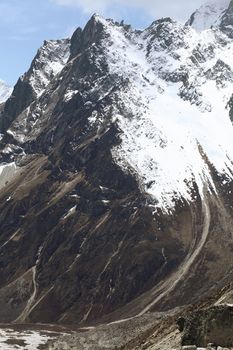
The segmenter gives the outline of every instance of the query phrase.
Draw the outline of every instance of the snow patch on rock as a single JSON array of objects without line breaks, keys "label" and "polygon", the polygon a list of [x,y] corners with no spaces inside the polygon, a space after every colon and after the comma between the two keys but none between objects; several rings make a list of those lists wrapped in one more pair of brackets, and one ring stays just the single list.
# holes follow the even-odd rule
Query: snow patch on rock
[{"label": "snow patch on rock", "polygon": [[14,177],[15,173],[17,168],[15,163],[14,162],[12,163],[0,165],[0,189],[7,185]]},{"label": "snow patch on rock", "polygon": [[47,86],[54,77],[61,72],[67,62],[69,58],[70,52],[70,44],[69,40],[65,39],[63,40],[55,40],[45,41],[44,45],[40,48],[35,59],[34,60],[31,67],[30,77],[29,81],[38,98],[41,95]]},{"label": "snow patch on rock", "polygon": [[21,350],[36,350],[40,348],[40,347],[48,342],[48,340],[52,339],[54,336],[50,335],[49,332],[44,332],[34,331],[19,331],[12,329],[8,328],[10,329],[1,329],[0,332],[0,349],[3,350],[12,350],[16,349]]},{"label": "snow patch on rock", "polygon": [[64,100],[65,102],[69,102],[75,95],[79,93],[79,91],[77,90],[67,90],[66,95],[65,93]]},{"label": "snow patch on rock", "polygon": [[10,96],[13,90],[12,87],[11,87],[4,82],[5,81],[0,80],[0,103],[5,102]]}]

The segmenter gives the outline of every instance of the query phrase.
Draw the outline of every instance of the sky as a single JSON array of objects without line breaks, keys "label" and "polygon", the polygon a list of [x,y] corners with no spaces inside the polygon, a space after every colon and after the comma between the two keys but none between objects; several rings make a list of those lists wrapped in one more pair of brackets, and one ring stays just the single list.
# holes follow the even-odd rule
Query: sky
[{"label": "sky", "polygon": [[124,19],[126,23],[129,23],[137,28],[143,28],[147,26],[154,20],[163,17],[169,16],[182,22],[186,21],[192,12],[202,4],[206,0],[194,0],[190,1],[186,0],[38,0],[0,0],[0,45],[1,49],[0,60],[0,78],[4,80],[11,85],[15,84],[19,76],[27,70],[37,50],[42,44],[44,40],[57,39],[71,36],[72,32],[79,26],[83,27],[93,13],[97,13],[105,17],[117,20]]}]

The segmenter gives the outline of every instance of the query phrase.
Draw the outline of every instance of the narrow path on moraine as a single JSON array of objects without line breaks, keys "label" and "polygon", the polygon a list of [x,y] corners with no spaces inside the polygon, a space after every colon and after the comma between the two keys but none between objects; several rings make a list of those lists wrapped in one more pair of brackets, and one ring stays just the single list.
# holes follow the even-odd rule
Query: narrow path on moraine
[{"label": "narrow path on moraine", "polygon": [[36,275],[36,265],[32,267],[32,273],[33,289],[34,287],[33,292],[29,300],[28,300],[27,304],[25,308],[15,321],[12,323],[20,323],[25,321],[29,315],[32,306],[33,306],[36,296],[37,292]]},{"label": "narrow path on moraine", "polygon": [[162,299],[173,290],[188,272],[197,257],[200,253],[205,244],[208,237],[211,216],[209,206],[207,202],[204,197],[202,204],[202,210],[204,219],[203,223],[203,227],[202,236],[197,246],[194,251],[190,251],[185,260],[181,265],[179,269],[167,280],[158,288],[160,289],[155,290],[155,294],[160,294],[140,312],[137,316],[142,316],[147,312]]},{"label": "narrow path on moraine", "polygon": [[110,325],[122,323],[144,315],[154,306],[173,290],[182,279],[189,271],[191,267],[195,260],[201,252],[207,240],[209,232],[211,217],[209,206],[207,201],[204,196],[202,202],[203,224],[202,236],[198,244],[194,250],[192,244],[188,254],[186,258],[178,270],[172,274],[169,278],[158,287],[156,286],[151,292],[150,297],[146,297],[152,299],[154,295],[158,295],[152,301],[148,303],[146,307],[144,307],[142,311],[135,316],[111,322],[106,325],[112,326]]}]

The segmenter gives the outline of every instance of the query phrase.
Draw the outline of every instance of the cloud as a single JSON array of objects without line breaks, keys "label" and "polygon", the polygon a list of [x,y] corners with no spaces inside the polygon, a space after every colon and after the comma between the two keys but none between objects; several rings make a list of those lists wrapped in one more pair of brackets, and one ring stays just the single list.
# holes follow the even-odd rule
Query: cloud
[{"label": "cloud", "polygon": [[74,7],[78,7],[82,9],[85,13],[92,13],[94,9],[94,11],[102,12],[106,12],[110,6],[114,3],[115,3],[115,0],[111,1],[113,0],[108,1],[106,0],[85,0],[85,2],[81,0],[54,0],[52,1],[56,3],[59,5]]},{"label": "cloud", "polygon": [[178,20],[184,21],[190,16],[192,12],[202,4],[203,4],[204,0],[196,0],[188,2],[187,0],[135,0],[130,2],[129,0],[67,0],[50,0],[59,5],[71,7],[77,7],[85,13],[90,14],[94,12],[97,12],[104,15],[108,15],[108,13],[112,11],[112,8],[117,9],[119,14],[121,6],[129,9],[133,9],[142,10],[148,16],[152,18],[158,18],[166,16],[170,16]]}]

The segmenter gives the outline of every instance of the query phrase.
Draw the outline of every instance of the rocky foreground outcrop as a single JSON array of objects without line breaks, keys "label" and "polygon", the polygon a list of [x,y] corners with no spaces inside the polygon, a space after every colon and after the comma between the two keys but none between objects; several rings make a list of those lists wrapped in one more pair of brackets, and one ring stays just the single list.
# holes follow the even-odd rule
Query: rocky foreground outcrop
[{"label": "rocky foreground outcrop", "polygon": [[193,313],[186,318],[181,318],[177,321],[180,329],[183,333],[182,338],[182,345],[190,345],[195,344],[199,347],[205,347],[211,343],[217,346],[226,347],[233,347],[233,306],[221,305],[197,311]]}]

